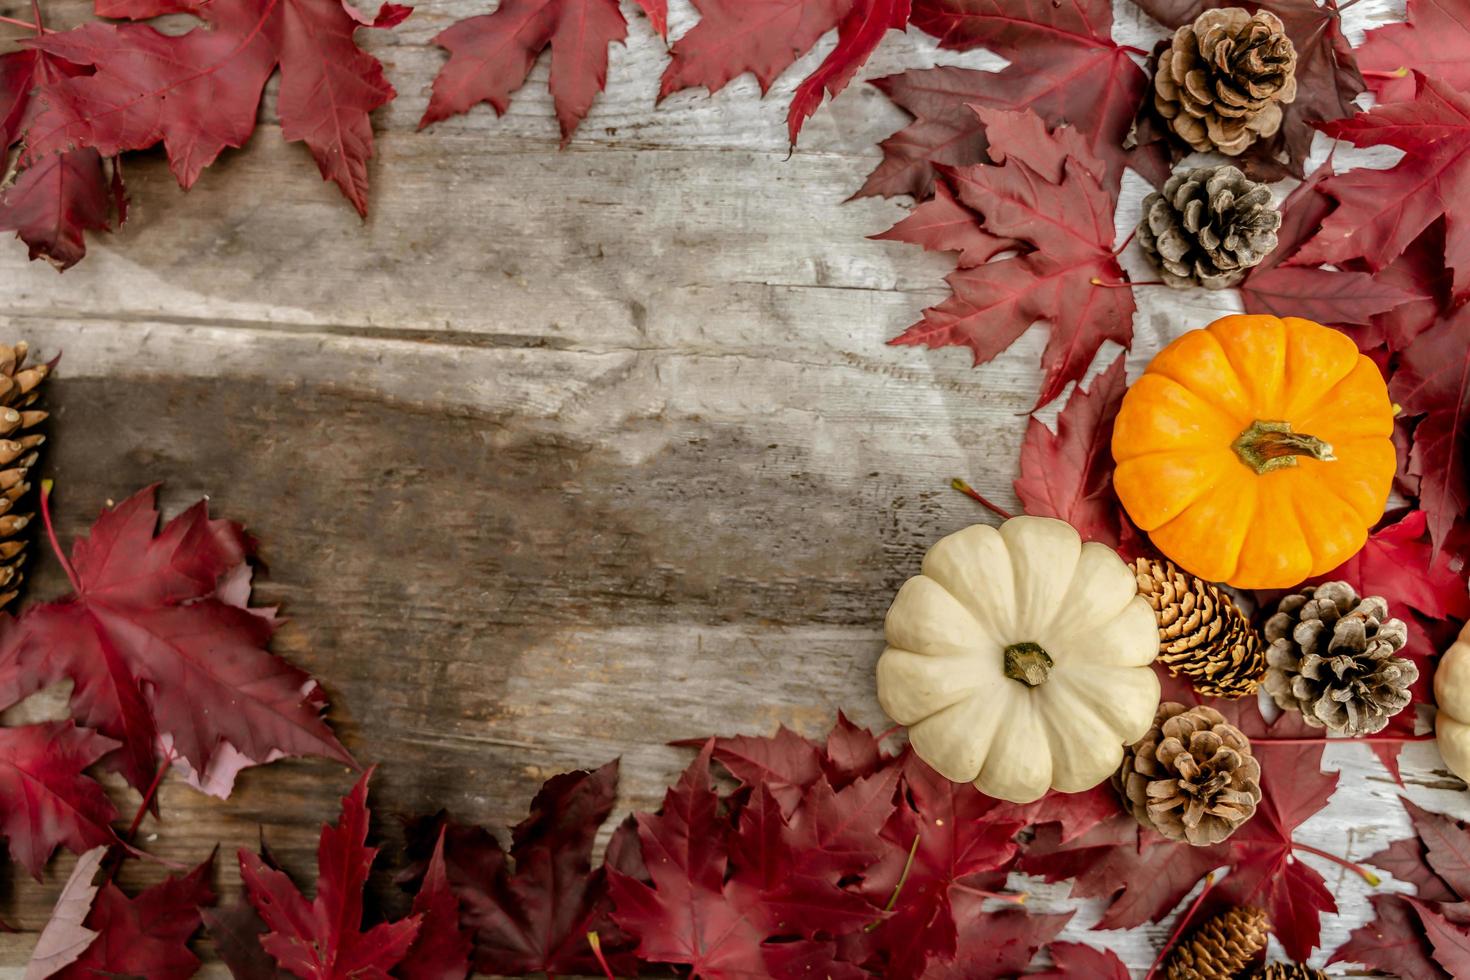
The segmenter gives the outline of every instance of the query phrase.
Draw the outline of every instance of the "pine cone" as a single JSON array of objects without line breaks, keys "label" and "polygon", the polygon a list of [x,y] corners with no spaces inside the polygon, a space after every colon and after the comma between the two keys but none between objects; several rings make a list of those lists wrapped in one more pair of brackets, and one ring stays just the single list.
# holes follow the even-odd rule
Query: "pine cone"
[{"label": "pine cone", "polygon": [[1229,156],[1239,155],[1259,138],[1274,136],[1282,123],[1282,104],[1293,102],[1297,94],[1296,71],[1297,53],[1279,18],[1265,9],[1252,14],[1241,7],[1206,9],[1192,24],[1178,28],[1169,46],[1160,51],[1155,63],[1154,106],[1176,135],[1197,151],[1217,150]]},{"label": "pine cone", "polygon": [[1215,290],[1236,285],[1250,268],[1260,263],[1277,245],[1277,233],[1282,219],[1265,184],[1253,182],[1234,166],[1183,169],[1170,176],[1162,191],[1150,193],[1143,201],[1143,216],[1136,231],[1141,246],[1158,268],[1165,283],[1176,288],[1199,286]]},{"label": "pine cone", "polygon": [[1254,976],[1260,980],[1329,980],[1328,975],[1316,969],[1304,964],[1278,963],[1268,964]]},{"label": "pine cone", "polygon": [[1174,676],[1185,675],[1199,694],[1211,697],[1237,698],[1255,693],[1265,669],[1264,650],[1258,632],[1229,596],[1216,586],[1183,572],[1171,562],[1140,558],[1133,562],[1139,593],[1147,599],[1157,615],[1160,634],[1160,659]]},{"label": "pine cone", "polygon": [[1114,782],[1138,822],[1168,838],[1202,846],[1220,843],[1253,815],[1261,797],[1259,762],[1253,758],[1247,737],[1213,708],[1165,701],[1157,711],[1153,727],[1140,741],[1125,749],[1123,762]]},{"label": "pine cone", "polygon": [[1267,914],[1260,909],[1236,907],[1219,914],[1206,921],[1173,951],[1168,960],[1165,972],[1166,980],[1234,980],[1267,945],[1269,928]]},{"label": "pine cone", "polygon": [[23,340],[12,347],[0,346],[0,609],[15,601],[24,577],[23,568],[27,557],[28,529],[34,514],[15,512],[32,487],[29,477],[39,458],[38,448],[46,437],[35,430],[49,414],[36,408],[42,383],[50,373],[50,365],[23,366],[29,347]]},{"label": "pine cone", "polygon": [[1401,620],[1388,618],[1387,602],[1380,597],[1361,598],[1346,582],[1331,582],[1283,598],[1265,626],[1268,670],[1263,684],[1280,708],[1300,711],[1307,724],[1352,736],[1375,733],[1385,728],[1390,718],[1411,702],[1410,686],[1419,678],[1415,663],[1395,655],[1407,641],[1407,628]]}]

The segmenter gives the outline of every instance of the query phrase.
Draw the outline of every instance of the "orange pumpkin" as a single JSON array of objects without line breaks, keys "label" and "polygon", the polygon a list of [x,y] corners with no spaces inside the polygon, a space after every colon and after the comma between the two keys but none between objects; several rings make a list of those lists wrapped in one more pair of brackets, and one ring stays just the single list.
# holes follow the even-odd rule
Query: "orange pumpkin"
[{"label": "orange pumpkin", "polygon": [[1383,512],[1397,465],[1391,436],[1395,414],[1380,371],[1345,334],[1305,319],[1235,314],[1183,335],[1159,353],[1125,396],[1113,430],[1114,489],[1132,519],[1170,559],[1199,577],[1244,588],[1284,588],[1331,570],[1358,551]]}]

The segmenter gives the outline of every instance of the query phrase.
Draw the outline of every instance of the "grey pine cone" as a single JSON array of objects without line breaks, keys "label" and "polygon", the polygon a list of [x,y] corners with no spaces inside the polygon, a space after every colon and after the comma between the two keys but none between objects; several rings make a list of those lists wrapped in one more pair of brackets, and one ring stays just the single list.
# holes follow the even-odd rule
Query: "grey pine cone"
[{"label": "grey pine cone", "polygon": [[1176,288],[1199,286],[1215,290],[1236,285],[1250,268],[1258,264],[1277,246],[1277,233],[1282,219],[1265,184],[1254,182],[1232,165],[1181,170],[1170,176],[1162,191],[1149,194],[1143,201],[1143,216],[1137,228],[1140,245],[1158,267],[1163,281]]},{"label": "grey pine cone", "polygon": [[1276,134],[1283,116],[1281,105],[1295,101],[1297,53],[1279,17],[1263,9],[1253,14],[1239,6],[1204,10],[1193,23],[1178,28],[1169,46],[1161,51],[1155,65],[1154,106],[1175,134],[1196,151],[1217,150],[1229,156],[1239,155],[1258,139]]},{"label": "grey pine cone", "polygon": [[1359,598],[1350,585],[1339,581],[1308,588],[1280,600],[1277,612],[1266,622],[1264,632],[1269,645],[1264,687],[1281,708],[1300,711],[1307,724],[1352,736],[1380,732],[1392,717],[1411,702],[1410,686],[1419,678],[1415,663],[1395,655],[1407,642],[1407,626],[1400,620],[1389,617],[1386,601],[1380,597]]}]

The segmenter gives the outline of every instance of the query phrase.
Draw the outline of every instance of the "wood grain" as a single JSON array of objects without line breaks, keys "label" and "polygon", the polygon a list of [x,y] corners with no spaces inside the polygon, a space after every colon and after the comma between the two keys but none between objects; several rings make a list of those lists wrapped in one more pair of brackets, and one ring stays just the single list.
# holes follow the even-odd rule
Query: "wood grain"
[{"label": "wood grain", "polygon": [[[297,147],[282,143],[268,104],[258,134],[181,193],[155,154],[128,163],[134,217],[119,235],[92,238],[88,260],[60,278],[10,244],[0,250],[0,337],[29,337],[45,354],[64,350],[51,458],[62,537],[79,534],[104,504],[160,479],[170,513],[207,494],[215,513],[243,521],[261,538],[267,563],[256,596],[290,615],[276,648],[325,682],[338,732],[361,761],[379,763],[375,827],[392,859],[399,816],[445,805],[460,817],[502,826],[516,821],[545,775],[623,758],[622,810],[652,807],[689,755],[667,742],[712,732],[823,731],[840,706],[861,723],[884,726],[870,680],[888,600],[937,537],[987,516],[946,486],[958,474],[1007,506],[1046,331],[1038,327],[994,363],[975,369],[964,352],[888,348],[884,343],[943,293],[944,258],[867,238],[903,214],[900,202],[845,201],[877,160],[875,144],[904,121],[870,86],[858,85],[816,116],[789,159],[784,140],[784,101],[832,39],[785,76],[765,102],[747,77],[713,98],[690,92],[653,106],[664,51],[630,4],[630,43],[614,49],[608,89],[568,150],[558,152],[542,62],[503,120],[486,109],[415,133],[439,54],[429,38],[454,19],[487,8],[483,0],[432,0],[398,30],[369,37],[402,95],[379,116],[370,219],[361,223]],[[235,890],[234,850],[265,836],[286,865],[303,877],[312,869],[316,830],[353,778],[337,765],[296,759],[248,773],[227,803],[165,783],[161,821],[145,823],[146,848],[168,862],[197,863],[220,841],[220,886]],[[1357,859],[1408,831],[1392,782],[1364,748],[1330,749],[1344,781],[1331,806],[1302,828],[1303,841]],[[1234,295],[1141,291],[1131,374],[1171,337],[1235,306]],[[71,864],[60,858],[41,884],[6,875],[0,917],[31,932],[0,940],[0,976],[16,976]],[[1470,801],[1428,744],[1405,752],[1408,795],[1432,808],[1470,817]],[[995,67],[990,55],[941,53],[921,38],[891,34],[865,77],[938,62]],[[1310,856],[1344,909],[1324,924],[1328,950],[1367,915],[1366,884]],[[1138,970],[1150,962],[1159,929],[1086,936],[1112,945]],[[1402,12],[1386,0],[1364,0],[1347,12],[1354,32]],[[1161,32],[1120,4],[1119,39],[1147,46]],[[9,722],[58,711],[64,691],[50,691],[6,715]],[[1021,881],[1037,908],[1070,907],[1059,889]],[[39,566],[34,595],[62,592],[61,571],[49,560]],[[85,3],[47,5],[58,27],[86,19]],[[1118,224],[1128,226],[1145,187],[1130,175]],[[163,868],[132,861],[124,882],[155,880]],[[694,23],[692,8],[675,3],[672,34]],[[1097,911],[1085,906],[1067,935],[1079,939]],[[385,875],[375,888],[400,903]],[[121,809],[137,800],[113,785]]]}]

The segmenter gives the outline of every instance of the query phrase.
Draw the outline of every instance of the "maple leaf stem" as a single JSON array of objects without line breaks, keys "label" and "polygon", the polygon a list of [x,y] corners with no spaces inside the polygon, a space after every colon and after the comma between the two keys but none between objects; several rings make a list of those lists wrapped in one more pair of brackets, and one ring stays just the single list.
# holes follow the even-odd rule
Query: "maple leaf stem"
[{"label": "maple leaf stem", "polygon": [[[921,838],[921,834],[916,834],[910,848],[904,865],[899,878],[891,895],[883,910],[885,912],[892,911],[896,906],[900,894],[911,872]],[[881,920],[867,924],[865,932],[872,932],[881,924]]]},{"label": "maple leaf stem", "polygon": [[1288,737],[1278,738],[1264,737],[1251,739],[1252,744],[1349,744],[1353,743],[1390,744],[1433,740],[1437,736],[1432,732],[1413,735],[1398,735],[1366,736],[1346,738],[1329,738],[1324,736],[1310,737]]},{"label": "maple leaf stem", "polygon": [[1401,67],[1392,71],[1376,70],[1362,70],[1361,74],[1366,78],[1397,79],[1407,77],[1408,73],[1407,68]]},{"label": "maple leaf stem", "polygon": [[962,493],[974,500],[1004,520],[1009,520],[1013,515],[987,499],[976,491],[963,479],[957,477],[952,479],[950,484],[953,489]]},{"label": "maple leaf stem", "polygon": [[1213,886],[1215,879],[1214,872],[1209,872],[1204,879],[1204,886],[1189,907],[1176,924],[1173,931],[1153,962],[1145,975],[1144,980],[1151,980],[1164,961],[1169,952],[1176,944],[1179,938]]},{"label": "maple leaf stem", "polygon": [[600,937],[596,931],[587,932],[587,940],[598,963],[608,980],[616,980],[614,975],[601,949]]},{"label": "maple leaf stem", "polygon": [[46,28],[35,23],[7,16],[0,16],[0,23],[8,24],[27,29],[36,31],[40,34],[51,34],[56,32],[51,29]]},{"label": "maple leaf stem", "polygon": [[1145,49],[1131,45],[1118,45],[1123,51],[1143,57],[1149,57],[1152,53]]},{"label": "maple leaf stem", "polygon": [[1094,277],[1089,281],[1093,286],[1104,288],[1124,289],[1142,287],[1164,286],[1168,284],[1160,280],[1153,280],[1133,282],[1127,281],[1108,281]]},{"label": "maple leaf stem", "polygon": [[59,543],[54,527],[50,511],[49,502],[52,485],[52,481],[48,479],[41,482],[40,509],[50,544],[74,591],[80,593],[82,587],[72,567],[68,561]]},{"label": "maple leaf stem", "polygon": [[40,0],[31,0],[31,4],[34,20],[34,27],[39,35],[44,35],[46,31],[40,5]]},{"label": "maple leaf stem", "polygon": [[1306,852],[1330,861],[1359,875],[1371,886],[1376,887],[1381,883],[1381,879],[1375,874],[1366,868],[1339,856],[1311,845],[1293,841],[1292,849]]},{"label": "maple leaf stem", "polygon": [[164,777],[174,758],[174,753],[171,748],[162,761],[154,777],[146,791],[124,837],[125,843],[131,843],[135,836],[142,822],[160,787]]},{"label": "maple leaf stem", "polygon": [[1120,255],[1135,238],[1137,231],[1135,226],[1128,234],[1120,245],[1113,252],[1114,256]]}]

